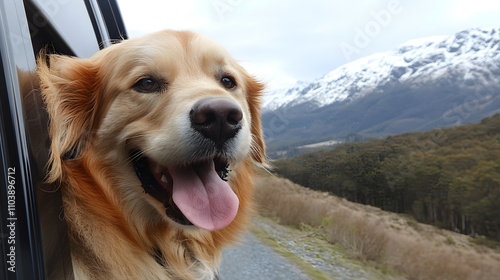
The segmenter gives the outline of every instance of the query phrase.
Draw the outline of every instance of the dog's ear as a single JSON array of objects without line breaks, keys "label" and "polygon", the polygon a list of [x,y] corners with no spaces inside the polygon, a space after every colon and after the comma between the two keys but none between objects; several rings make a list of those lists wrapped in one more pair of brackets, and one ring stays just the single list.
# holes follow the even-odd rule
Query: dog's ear
[{"label": "dog's ear", "polygon": [[46,105],[50,120],[51,153],[49,164],[49,172],[47,181],[52,182],[57,180],[62,174],[62,160],[79,157],[88,141],[91,141],[93,131],[98,127],[101,118],[98,114],[101,110],[101,86],[99,75],[99,64],[90,60],[57,55],[46,55],[42,53],[38,59],[37,70],[40,80],[42,96]]},{"label": "dog's ear", "polygon": [[264,89],[264,85],[256,80],[252,77],[247,78],[247,101],[249,105],[251,116],[252,149],[252,158],[258,163],[262,166],[266,168],[268,167],[266,156],[264,138],[261,123],[261,103],[262,93]]}]

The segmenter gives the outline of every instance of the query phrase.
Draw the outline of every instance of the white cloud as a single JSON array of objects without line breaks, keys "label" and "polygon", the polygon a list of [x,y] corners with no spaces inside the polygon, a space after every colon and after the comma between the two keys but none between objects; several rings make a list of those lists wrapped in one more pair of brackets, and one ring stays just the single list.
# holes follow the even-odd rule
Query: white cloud
[{"label": "white cloud", "polygon": [[167,28],[178,29],[190,29],[204,34],[218,42],[228,49],[236,59],[248,64],[254,72],[268,80],[270,88],[278,88],[299,80],[309,80],[320,77],[348,61],[340,48],[342,42],[351,44],[355,43],[356,30],[363,29],[374,21],[374,14],[378,14],[392,3],[400,4],[402,11],[392,16],[390,22],[371,37],[369,43],[363,46],[353,59],[379,52],[390,50],[407,40],[436,35],[450,35],[461,30],[474,27],[500,27],[500,17],[496,15],[500,9],[500,3],[489,0],[460,1],[454,0],[435,1],[431,0],[414,1],[380,0],[376,1],[368,0],[353,1],[295,0],[208,0],[118,0],[130,36],[132,37]]},{"label": "white cloud", "polygon": [[500,10],[500,2],[496,1],[486,0],[476,0],[472,1],[468,0],[463,0],[461,1],[457,1],[452,7],[451,12],[452,16],[459,20],[468,20],[475,16],[488,13],[498,13]]},{"label": "white cloud", "polygon": [[131,37],[139,36],[148,33],[164,29],[198,29],[204,26],[210,25],[210,19],[205,10],[197,1],[189,0],[180,1],[168,0],[119,0],[119,6],[126,25],[130,31],[129,32]]}]

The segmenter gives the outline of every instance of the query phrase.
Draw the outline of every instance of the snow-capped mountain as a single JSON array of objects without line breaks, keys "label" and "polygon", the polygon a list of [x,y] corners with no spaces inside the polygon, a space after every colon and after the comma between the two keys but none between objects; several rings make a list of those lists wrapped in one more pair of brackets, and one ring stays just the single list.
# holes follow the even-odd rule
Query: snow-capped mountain
[{"label": "snow-capped mountain", "polygon": [[498,82],[500,71],[500,29],[472,29],[463,31],[451,36],[442,36],[411,40],[389,52],[380,53],[365,57],[344,65],[334,70],[322,77],[311,82],[300,82],[288,89],[277,90],[268,94],[265,99],[264,108],[268,110],[274,110],[283,106],[293,106],[308,102],[320,107],[339,101],[351,101],[374,91],[381,86],[391,83],[411,83],[415,86],[432,81],[443,79],[448,80],[451,73],[458,82],[471,84]]},{"label": "snow-capped mountain", "polygon": [[300,146],[324,141],[344,139],[356,135],[356,139],[378,137],[418,130],[423,130],[475,122],[496,112],[500,112],[500,29],[483,29],[477,28],[459,32],[453,35],[412,40],[388,52],[375,54],[346,64],[311,82],[301,82],[288,89],[271,92],[265,97],[263,123],[267,144],[271,153],[286,150],[295,149]]}]

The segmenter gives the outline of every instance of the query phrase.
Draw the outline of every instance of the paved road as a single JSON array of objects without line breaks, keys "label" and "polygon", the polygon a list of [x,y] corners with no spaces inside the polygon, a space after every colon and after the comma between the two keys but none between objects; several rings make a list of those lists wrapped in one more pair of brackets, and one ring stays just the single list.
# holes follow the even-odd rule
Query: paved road
[{"label": "paved road", "polygon": [[223,255],[223,260],[221,270],[221,280],[278,280],[282,279],[291,280],[308,280],[309,278],[290,262],[263,243],[255,236],[249,232],[244,235],[244,242],[235,247],[226,250]]}]

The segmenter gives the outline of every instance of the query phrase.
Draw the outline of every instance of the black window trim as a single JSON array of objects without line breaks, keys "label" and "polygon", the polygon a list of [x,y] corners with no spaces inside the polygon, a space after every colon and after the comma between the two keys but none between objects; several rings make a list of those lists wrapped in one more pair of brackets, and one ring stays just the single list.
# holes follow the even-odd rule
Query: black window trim
[{"label": "black window trim", "polygon": [[[44,139],[35,139],[40,129],[30,133],[32,117],[26,115],[26,104],[23,103],[19,79],[24,73],[35,73],[35,56],[41,45],[35,45],[29,26],[37,9],[31,0],[2,0],[0,6],[0,154],[0,224],[4,224],[8,217],[7,201],[8,183],[8,167],[15,167],[16,191],[16,246],[16,273],[9,273],[7,259],[9,231],[4,225],[0,230],[0,254],[0,279],[74,279],[66,230],[63,236],[56,236],[56,241],[63,249],[47,250],[47,227],[41,209],[40,197],[45,197],[49,194],[39,190],[44,170],[44,164],[40,164],[40,155],[34,155],[32,148],[34,142],[38,141],[43,144]],[[113,43],[128,38],[116,0],[78,0],[86,3],[92,1],[93,5],[85,7],[93,25],[94,33],[101,48],[106,46],[103,42]],[[59,192],[50,193],[50,199],[45,199],[53,203],[51,217],[61,221],[62,200]],[[59,38],[57,51],[70,55],[73,53],[63,39]],[[52,26],[44,26],[44,31],[52,38],[59,36]],[[10,36],[14,28],[22,40],[13,41]],[[108,38],[103,40],[101,34],[107,34]],[[34,120],[35,126],[37,121],[45,125],[44,121]],[[22,56],[13,55],[17,50]],[[50,264],[55,259],[56,263]]]}]

